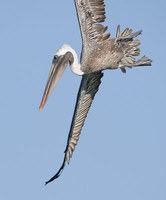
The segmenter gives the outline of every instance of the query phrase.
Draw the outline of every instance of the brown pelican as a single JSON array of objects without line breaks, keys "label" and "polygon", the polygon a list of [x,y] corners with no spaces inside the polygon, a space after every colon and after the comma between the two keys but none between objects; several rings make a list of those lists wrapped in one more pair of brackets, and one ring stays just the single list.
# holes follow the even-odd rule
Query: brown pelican
[{"label": "brown pelican", "polygon": [[103,25],[100,23],[105,21],[105,5],[104,0],[75,0],[75,4],[83,43],[81,56],[80,63],[79,63],[77,55],[75,51],[68,45],[63,45],[55,54],[52,63],[51,69],[46,86],[41,103],[40,107],[40,111],[50,96],[55,86],[68,64],[69,64],[72,72],[83,77],[80,85],[75,108],[69,133],[63,162],[59,170],[46,184],[50,182],[59,177],[63,170],[65,166],[66,161],[69,163],[71,157],[77,143],[86,117],[94,97],[99,87],[103,73],[102,71],[106,69],[116,69],[120,68],[124,74],[126,71],[126,67],[130,68],[140,66],[151,66],[151,60],[144,56],[141,59],[137,60],[132,56],[138,56],[140,53],[140,49],[137,47],[140,43],[140,41],[135,39],[134,38],[141,34],[142,31],[135,32],[133,33],[131,29],[127,28],[121,33],[119,24],[117,28],[116,38],[110,38],[110,33],[105,33],[107,29],[107,25]]}]

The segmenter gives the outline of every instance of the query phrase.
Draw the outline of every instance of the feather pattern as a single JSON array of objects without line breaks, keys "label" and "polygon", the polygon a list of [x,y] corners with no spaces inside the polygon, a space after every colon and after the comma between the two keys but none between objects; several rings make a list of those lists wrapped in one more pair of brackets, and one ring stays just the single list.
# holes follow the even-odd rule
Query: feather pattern
[{"label": "feather pattern", "polygon": [[71,125],[68,137],[66,148],[64,153],[65,153],[64,159],[61,167],[55,176],[52,177],[46,184],[50,182],[59,177],[63,170],[65,166],[66,161],[69,163],[76,145],[77,145],[79,138],[79,136],[81,133],[82,128],[88,112],[93,100],[95,95],[99,88],[103,74],[102,72],[97,72],[86,75],[84,75],[81,82],[80,87],[77,98],[77,100]]},{"label": "feather pattern", "polygon": [[[74,50],[70,47],[66,45],[58,50],[58,56],[64,59],[67,52],[72,54],[68,60],[71,68],[74,73],[81,75],[83,75],[80,87],[78,94],[75,108],[69,133],[63,162],[59,170],[46,184],[50,182],[59,177],[63,170],[67,161],[69,163],[76,145],[77,145],[81,131],[85,121],[86,117],[95,95],[98,90],[103,75],[102,71],[106,69],[115,69],[120,68],[124,74],[126,71],[125,67],[140,66],[150,66],[152,61],[144,56],[140,59],[136,61],[137,60],[131,56],[137,56],[140,54],[140,50],[138,47],[141,41],[133,39],[142,33],[142,31],[132,32],[132,29],[127,28],[121,33],[119,25],[117,28],[116,38],[112,39],[110,37],[110,33],[105,33],[108,27],[108,26],[100,24],[105,21],[105,7],[104,0],[75,0],[75,5],[77,10],[77,14],[80,27],[83,44],[81,59],[79,65],[77,56]],[[57,61],[58,64],[53,66],[59,67],[59,62]],[[42,102],[41,109],[44,105]],[[60,54],[61,50],[64,52]],[[69,47],[67,50],[66,46]]]},{"label": "feather pattern", "polygon": [[108,29],[106,28],[108,27],[98,23],[104,22],[106,17],[105,16],[105,5],[104,0],[75,0],[75,3],[77,11],[78,18],[80,26],[81,33],[84,45],[88,45],[89,47],[93,44],[91,43],[100,42],[109,38],[110,38],[110,33],[106,33],[104,32]]}]

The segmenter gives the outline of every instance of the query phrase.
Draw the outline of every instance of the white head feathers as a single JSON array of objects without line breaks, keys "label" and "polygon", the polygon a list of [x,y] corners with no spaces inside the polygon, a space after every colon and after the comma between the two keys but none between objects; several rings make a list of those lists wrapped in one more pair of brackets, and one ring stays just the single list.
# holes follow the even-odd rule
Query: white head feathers
[{"label": "white head feathers", "polygon": [[78,60],[77,54],[76,54],[75,50],[70,47],[69,45],[65,44],[59,49],[58,50],[55,54],[55,55],[60,56],[65,55],[66,52],[71,52],[73,56],[74,60],[74,61],[70,66],[71,69],[73,73],[77,74],[78,75],[82,75],[85,73],[81,70],[81,66]]}]

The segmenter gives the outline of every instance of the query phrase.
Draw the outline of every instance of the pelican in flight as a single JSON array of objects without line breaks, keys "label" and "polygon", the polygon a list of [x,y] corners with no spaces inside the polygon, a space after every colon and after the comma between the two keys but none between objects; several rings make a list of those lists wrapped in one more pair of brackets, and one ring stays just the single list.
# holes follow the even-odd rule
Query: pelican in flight
[{"label": "pelican in flight", "polygon": [[108,26],[102,24],[100,23],[105,21],[105,5],[104,0],[75,0],[75,4],[82,38],[82,49],[80,63],[76,52],[67,44],[63,45],[54,55],[50,72],[41,103],[39,108],[41,111],[50,96],[54,88],[69,63],[71,71],[77,75],[83,76],[81,82],[77,97],[76,104],[67,141],[64,158],[63,162],[59,170],[46,184],[59,177],[63,170],[67,161],[68,165],[79,139],[80,134],[86,117],[95,95],[99,88],[103,74],[103,70],[110,69],[116,69],[120,68],[123,73],[126,73],[126,68],[130,68],[140,66],[150,66],[152,61],[145,56],[137,60],[132,56],[137,56],[141,53],[137,45],[140,45],[140,41],[135,39],[134,38],[141,34],[142,31],[134,32],[131,29],[127,28],[122,32],[120,30],[120,26],[118,25],[115,39],[110,37],[110,33],[106,32]]}]

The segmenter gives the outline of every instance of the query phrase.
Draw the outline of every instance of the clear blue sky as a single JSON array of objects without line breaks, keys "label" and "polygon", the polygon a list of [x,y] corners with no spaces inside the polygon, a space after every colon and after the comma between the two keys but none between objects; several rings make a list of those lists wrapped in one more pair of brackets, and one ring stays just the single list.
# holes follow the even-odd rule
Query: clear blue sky
[{"label": "clear blue sky", "polygon": [[153,60],[153,66],[133,69],[128,69],[126,74],[122,74],[120,70],[111,71],[105,71],[99,91],[96,96],[88,116],[78,144],[69,165],[67,165],[60,178],[46,186],[44,184],[59,168],[63,159],[67,138],[81,77],[74,75],[68,67],[42,112],[38,110],[51,65],[52,58],[57,49],[64,43],[71,45],[80,56],[81,48],[81,39],[73,0],[24,1],[18,0],[1,0],[0,11],[0,129],[0,199],[5,200],[56,200],[77,199],[81,200],[90,199],[99,200],[103,199],[124,200],[166,200],[166,194],[166,60],[166,25],[166,0],[155,1],[147,0],[105,0],[107,18],[106,22],[113,37],[115,37],[116,28],[119,23],[122,29],[129,27],[136,31],[143,29],[143,34],[139,37],[141,41],[141,52]]}]

